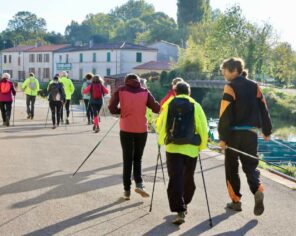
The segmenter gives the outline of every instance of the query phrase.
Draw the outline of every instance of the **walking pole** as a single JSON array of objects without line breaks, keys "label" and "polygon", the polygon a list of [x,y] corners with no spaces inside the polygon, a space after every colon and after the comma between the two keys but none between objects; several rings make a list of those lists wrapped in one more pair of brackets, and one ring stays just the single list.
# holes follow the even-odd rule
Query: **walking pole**
[{"label": "walking pole", "polygon": [[210,227],[213,227],[212,219],[210,211],[208,199],[206,186],[205,181],[203,170],[202,166],[201,157],[200,155],[198,156],[200,165],[201,172],[203,183],[205,194],[207,206],[209,217],[209,223]]},{"label": "walking pole", "polygon": [[16,100],[14,95],[14,99],[13,110],[13,125],[14,127],[15,114],[15,104]]},{"label": "walking pole", "polygon": [[161,154],[161,147],[158,143],[158,153],[160,161],[162,171],[164,184],[166,187],[166,182],[164,172],[163,164]]},{"label": "walking pole", "polygon": [[119,120],[119,117],[113,124],[110,128],[102,138],[93,149],[89,154],[84,160],[82,163],[74,173],[73,176],[75,175],[84,164],[89,158],[92,154],[102,142],[105,138],[111,131],[115,125],[116,125]]},{"label": "walking pole", "polygon": [[[228,149],[244,155],[248,157],[259,161],[259,160],[268,164],[269,165],[271,165],[286,171],[289,173],[290,173],[290,171],[280,166],[264,160],[262,159],[257,158],[259,157],[254,156],[239,150],[228,146],[226,146],[226,149]],[[210,144],[209,148],[210,146],[210,148],[213,147],[219,149],[221,149],[221,147],[214,145]]]},{"label": "walking pole", "polygon": [[153,187],[151,199],[149,212],[153,211],[152,210],[153,199],[154,195],[155,187],[157,172],[158,166],[160,156],[158,153],[157,157],[157,161],[155,171],[154,179],[153,183]]},{"label": "walking pole", "polygon": [[47,125],[47,123],[49,112],[50,107],[48,107],[47,116],[46,117],[45,128]]},{"label": "walking pole", "polygon": [[72,123],[74,123],[74,118],[73,111],[73,107],[71,101],[70,102],[71,107],[72,119]]}]

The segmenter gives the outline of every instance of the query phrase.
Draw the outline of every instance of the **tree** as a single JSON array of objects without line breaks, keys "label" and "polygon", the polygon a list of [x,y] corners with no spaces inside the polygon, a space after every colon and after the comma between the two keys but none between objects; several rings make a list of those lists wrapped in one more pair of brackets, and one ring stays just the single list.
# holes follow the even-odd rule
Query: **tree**
[{"label": "tree", "polygon": [[122,20],[125,21],[129,20],[133,18],[139,18],[144,15],[154,14],[155,10],[152,4],[149,4],[147,3],[143,0],[130,0],[126,3],[119,7],[117,7],[113,10],[112,10],[110,14],[111,16]]},{"label": "tree", "polygon": [[50,32],[49,32],[44,35],[44,40],[49,43],[52,44],[61,44],[66,43],[66,39],[65,38],[62,34],[54,32],[54,31]]},{"label": "tree", "polygon": [[20,11],[14,16],[12,20],[9,20],[7,31],[13,32],[22,36],[25,41],[28,40],[40,37],[44,35],[46,31],[46,23],[45,19],[37,17],[37,15],[33,13],[25,11]]},{"label": "tree", "polygon": [[185,28],[191,23],[197,23],[209,18],[210,7],[209,4],[209,0],[177,0],[177,5],[178,9],[177,16],[178,25],[180,29]]}]

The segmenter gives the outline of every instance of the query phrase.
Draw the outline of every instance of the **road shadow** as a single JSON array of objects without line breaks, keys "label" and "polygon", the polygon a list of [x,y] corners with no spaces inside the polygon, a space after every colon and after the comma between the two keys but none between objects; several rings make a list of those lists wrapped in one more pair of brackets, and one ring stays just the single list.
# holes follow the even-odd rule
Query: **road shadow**
[{"label": "road shadow", "polygon": [[170,234],[175,232],[179,230],[180,228],[176,225],[172,224],[172,220],[176,217],[174,215],[170,215],[163,218],[166,221],[162,223],[144,234],[142,235],[145,236],[152,236],[156,235],[159,236],[163,236],[170,235]]},{"label": "road shadow", "polygon": [[[50,137],[63,136],[79,134],[90,133],[94,133],[89,130],[84,130],[86,131],[72,132],[57,133],[53,131],[53,133],[49,134],[37,134],[33,135],[28,133],[28,135],[24,135],[8,136],[0,138],[1,141],[1,139],[5,140],[14,139],[12,140],[19,139],[30,139],[46,137]],[[46,128],[51,130],[53,130],[50,128]],[[62,129],[62,127],[61,127],[58,129]],[[46,129],[45,127],[44,129]]]},{"label": "road shadow", "polygon": [[[199,235],[206,232],[211,229],[211,228],[209,224],[209,219],[207,219],[189,230],[181,234],[183,236],[194,236]],[[214,227],[222,222],[226,220],[230,217],[238,213],[228,209],[225,209],[225,212],[212,218],[213,226]]]},{"label": "road shadow", "polygon": [[57,199],[65,198],[79,194],[88,192],[120,184],[122,183],[122,175],[115,175],[105,176],[89,180],[89,177],[96,174],[101,171],[114,169],[122,166],[122,163],[118,163],[112,165],[99,168],[89,171],[81,172],[76,175],[72,178],[72,173],[62,174],[57,174],[62,171],[56,171],[37,176],[4,186],[0,188],[0,196],[2,195],[20,193],[32,191],[36,190],[40,190],[49,188],[51,189],[47,191],[38,196],[13,204],[10,208],[22,208],[39,204],[50,200]]},{"label": "road shadow", "polygon": [[241,228],[237,230],[233,231],[229,231],[214,235],[215,236],[233,236],[244,235],[249,231],[257,226],[258,222],[258,220],[252,220],[250,221]]},{"label": "road shadow", "polygon": [[[103,219],[107,216],[114,213],[123,211],[132,208],[137,208],[137,210],[139,206],[143,204],[143,202],[140,202],[123,206],[112,209],[105,211],[106,209],[111,208],[124,202],[125,201],[120,199],[112,203],[84,213],[62,221],[52,225],[46,227],[24,235],[29,236],[50,235],[54,235],[65,230],[66,229],[80,224],[89,221],[96,219],[102,218]],[[95,225],[106,223],[107,221],[111,221],[113,218],[112,219],[104,220]]]}]

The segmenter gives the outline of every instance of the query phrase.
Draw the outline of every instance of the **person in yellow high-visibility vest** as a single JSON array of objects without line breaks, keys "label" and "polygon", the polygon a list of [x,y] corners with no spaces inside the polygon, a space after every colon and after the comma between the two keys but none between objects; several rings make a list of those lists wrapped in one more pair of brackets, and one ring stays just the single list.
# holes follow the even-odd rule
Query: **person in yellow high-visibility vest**
[{"label": "person in yellow high-visibility vest", "polygon": [[[64,71],[60,73],[60,76],[59,81],[63,84],[66,97],[65,107],[66,111],[66,124],[69,124],[69,118],[68,120],[70,113],[70,105],[72,94],[74,93],[75,89],[75,88],[72,81],[68,78],[68,73],[65,71]],[[62,111],[61,116],[61,120],[62,124],[64,122],[63,117],[63,108]]]},{"label": "person in yellow high-visibility vest", "polygon": [[29,76],[24,82],[22,86],[22,89],[26,95],[27,116],[28,119],[33,119],[34,117],[34,106],[36,98],[37,95],[40,87],[39,85],[39,81],[35,78],[34,73],[30,73]]}]

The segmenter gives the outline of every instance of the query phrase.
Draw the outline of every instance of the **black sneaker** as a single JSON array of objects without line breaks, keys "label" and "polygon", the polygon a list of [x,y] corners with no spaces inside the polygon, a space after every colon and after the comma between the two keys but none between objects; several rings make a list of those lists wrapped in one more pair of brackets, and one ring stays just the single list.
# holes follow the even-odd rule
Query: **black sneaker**
[{"label": "black sneaker", "polygon": [[177,216],[176,217],[172,222],[173,224],[180,225],[184,223],[185,223],[185,212],[178,212]]},{"label": "black sneaker", "polygon": [[227,203],[226,208],[236,211],[242,211],[241,204],[241,202],[230,202],[232,203]]},{"label": "black sneaker", "polygon": [[56,129],[56,125],[53,125],[52,129]]},{"label": "black sneaker", "polygon": [[9,127],[10,125],[10,121],[8,120],[6,120],[6,126]]},{"label": "black sneaker", "polygon": [[264,203],[263,205],[264,194],[263,192],[257,191],[254,196],[255,200],[254,213],[256,216],[262,215],[264,211]]},{"label": "black sneaker", "polygon": [[87,125],[91,125],[91,121],[88,121]]},{"label": "black sneaker", "polygon": [[126,200],[130,200],[130,198],[131,192],[129,191],[124,191],[124,194],[123,199]]},{"label": "black sneaker", "polygon": [[69,119],[66,119],[66,124],[69,125]]},{"label": "black sneaker", "polygon": [[29,113],[27,116],[27,119],[30,119],[31,117],[31,115]]},{"label": "black sneaker", "polygon": [[95,131],[95,133],[98,133],[100,130],[99,126],[96,126]]}]

